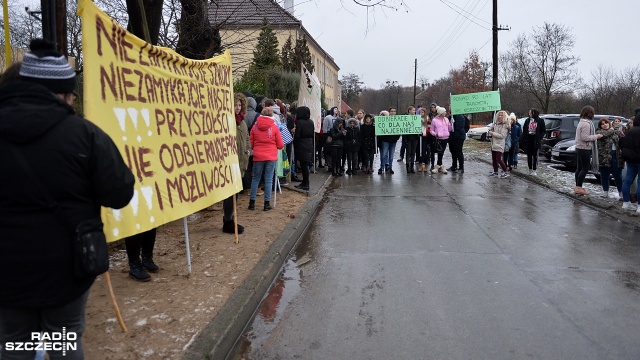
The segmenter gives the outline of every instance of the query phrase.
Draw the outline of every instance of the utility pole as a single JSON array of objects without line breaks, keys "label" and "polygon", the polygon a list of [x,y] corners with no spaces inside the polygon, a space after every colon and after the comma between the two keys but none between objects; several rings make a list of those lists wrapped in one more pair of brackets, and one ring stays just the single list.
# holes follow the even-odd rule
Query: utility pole
[{"label": "utility pole", "polygon": [[68,50],[67,33],[67,5],[66,1],[55,1],[55,34],[57,46],[57,51],[67,57]]},{"label": "utility pole", "polygon": [[3,1],[3,11],[4,29],[5,51],[5,69],[9,67],[12,63],[12,52],[10,38],[10,28],[9,24],[8,5],[8,1]]},{"label": "utility pole", "polygon": [[416,98],[417,80],[417,59],[415,59],[414,74],[414,83],[413,100],[412,102],[415,106]]},{"label": "utility pole", "polygon": [[43,38],[57,44],[56,39],[56,0],[41,0],[42,29]]},{"label": "utility pole", "polygon": [[493,33],[493,75],[492,90],[497,90],[498,88],[498,31],[503,30],[511,30],[508,27],[504,28],[498,26],[498,0],[493,0],[493,27],[492,25]]}]

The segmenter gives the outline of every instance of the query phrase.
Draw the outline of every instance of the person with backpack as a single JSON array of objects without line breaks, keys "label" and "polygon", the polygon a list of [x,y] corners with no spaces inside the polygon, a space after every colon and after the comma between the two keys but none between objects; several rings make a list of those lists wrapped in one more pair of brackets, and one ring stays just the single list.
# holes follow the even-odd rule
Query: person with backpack
[{"label": "person with backpack", "polygon": [[517,165],[514,166],[514,156],[517,160],[518,145],[521,134],[521,130],[520,126],[517,122],[516,114],[512,113],[509,116],[510,130],[508,138],[505,141],[505,149],[503,155],[503,160],[507,166],[510,173]]}]

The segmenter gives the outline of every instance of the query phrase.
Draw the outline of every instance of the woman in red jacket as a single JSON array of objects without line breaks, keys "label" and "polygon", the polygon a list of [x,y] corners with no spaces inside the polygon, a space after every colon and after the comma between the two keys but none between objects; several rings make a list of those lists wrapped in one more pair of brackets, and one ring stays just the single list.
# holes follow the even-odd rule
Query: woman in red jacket
[{"label": "woman in red jacket", "polygon": [[255,201],[260,180],[264,171],[265,177],[264,211],[271,211],[270,201],[275,168],[278,158],[278,150],[282,149],[284,145],[280,132],[272,117],[273,113],[271,108],[265,108],[262,113],[257,119],[250,133],[250,141],[253,152],[253,173],[250,196],[249,210],[255,210]]}]

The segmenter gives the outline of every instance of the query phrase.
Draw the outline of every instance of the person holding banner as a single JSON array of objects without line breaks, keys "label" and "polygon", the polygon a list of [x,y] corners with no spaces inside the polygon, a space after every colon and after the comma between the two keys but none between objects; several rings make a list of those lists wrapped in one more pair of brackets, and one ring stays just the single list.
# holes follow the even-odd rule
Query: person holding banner
[{"label": "person holding banner", "polygon": [[446,116],[446,108],[438,106],[436,109],[437,116],[432,120],[430,133],[435,137],[435,144],[434,149],[438,156],[437,159],[437,166],[433,168],[432,173],[435,174],[439,172],[445,174],[449,173],[442,164],[443,156],[446,149],[450,134],[453,129],[452,124]]},{"label": "person holding banner", "polygon": [[[0,359],[34,359],[35,349],[16,351],[9,349],[6,344],[31,343],[33,334],[42,332],[53,334],[66,327],[67,334],[75,333],[77,350],[68,350],[65,359],[83,359],[82,335],[85,325],[85,306],[95,277],[81,275],[75,271],[74,265],[79,255],[74,250],[76,225],[90,221],[102,226],[100,212],[101,206],[117,209],[125,207],[133,197],[135,180],[112,139],[95,124],[77,115],[72,106],[75,99],[76,75],[64,56],[55,50],[55,45],[42,39],[33,39],[30,45],[31,51],[25,54],[20,70],[20,80],[0,85],[0,145],[3,155],[0,159],[0,287]],[[64,349],[55,347],[47,351],[52,359],[62,358]]]},{"label": "person holding banner", "polygon": [[463,147],[466,135],[470,128],[470,121],[465,115],[461,114],[452,115],[453,123],[453,132],[450,138],[449,147],[452,158],[452,165],[448,170],[454,172],[464,173],[464,160]]},{"label": "person holding banner", "polygon": [[[406,169],[407,173],[415,173],[414,165],[416,158],[416,151],[420,138],[420,134],[406,134],[402,136],[404,144],[405,142],[406,160]],[[416,108],[412,105],[408,107],[407,114],[410,115],[416,115]]]},{"label": "person holding banner", "polygon": [[[379,137],[380,142],[381,140],[382,145],[381,158],[380,168],[377,173],[382,175],[383,171],[391,174],[395,174],[392,168],[393,164],[393,157],[395,152],[396,144],[401,135],[384,135]],[[397,114],[397,110],[394,106],[389,109],[389,116],[394,116]]]},{"label": "person holding banner", "polygon": [[[234,93],[234,110],[236,125],[236,138],[237,152],[241,177],[243,178],[248,165],[248,160],[250,151],[248,130],[244,120],[248,105],[248,98],[242,93]],[[224,233],[235,234],[235,214],[233,202],[233,196],[237,197],[237,193],[223,200],[223,227],[222,229]],[[238,234],[244,233],[244,226],[238,224],[237,227]]]},{"label": "person holding banner", "polygon": [[268,106],[263,109],[262,113],[257,119],[250,134],[250,143],[253,150],[253,173],[250,196],[249,210],[254,210],[258,187],[263,174],[265,179],[264,202],[264,211],[268,211],[272,209],[270,205],[271,194],[273,189],[273,181],[275,173],[275,167],[278,160],[278,151],[284,148],[284,143],[278,127],[273,118],[273,111],[271,106]]}]

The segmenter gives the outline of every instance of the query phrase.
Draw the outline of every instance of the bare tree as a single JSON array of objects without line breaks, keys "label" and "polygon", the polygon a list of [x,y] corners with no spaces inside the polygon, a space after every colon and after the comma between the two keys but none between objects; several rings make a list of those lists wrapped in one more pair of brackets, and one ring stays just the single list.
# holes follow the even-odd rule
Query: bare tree
[{"label": "bare tree", "polygon": [[582,99],[594,105],[597,112],[601,114],[626,115],[633,114],[633,110],[637,105],[640,95],[640,65],[633,68],[628,68],[616,74],[614,69],[600,64],[597,69],[591,72],[591,79],[583,85]]},{"label": "bare tree", "polygon": [[571,54],[575,41],[569,29],[561,25],[545,23],[542,27],[534,27],[534,32],[529,36],[522,34],[509,45],[512,51],[506,55],[515,79],[525,91],[533,96],[538,102],[542,112],[548,112],[552,99],[556,96],[574,91],[576,87],[580,83],[580,79],[575,68],[580,58]]},{"label": "bare tree", "polygon": [[615,105],[617,110],[616,114],[630,116],[634,115],[634,110],[640,103],[640,64],[633,67],[622,70],[616,77],[616,93],[614,99],[616,99]]},{"label": "bare tree", "polygon": [[595,71],[591,71],[592,80],[585,83],[584,88],[589,94],[593,100],[592,106],[593,105],[597,113],[605,114],[610,112],[611,102],[615,92],[615,73],[613,68],[603,66],[605,65],[600,64]]},{"label": "bare tree", "polygon": [[[42,36],[41,25],[39,20],[29,15],[25,10],[23,4],[16,0],[13,1],[9,0],[8,8],[10,31],[10,39],[12,51],[11,51],[14,61],[21,58],[23,53],[27,50],[31,39]],[[3,49],[5,44],[4,31],[4,22],[0,28],[0,43]],[[0,69],[4,68],[6,64],[6,60],[4,56],[0,58]]]}]

